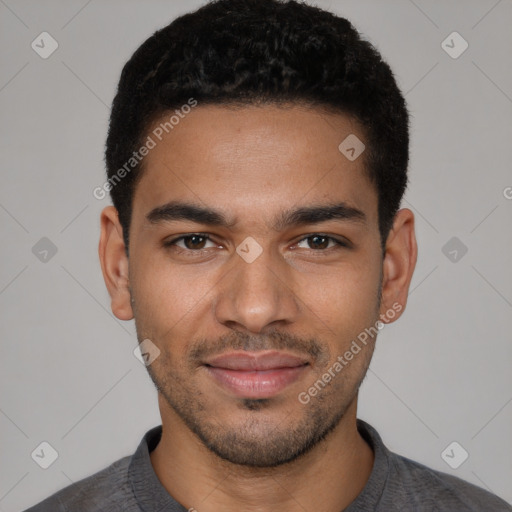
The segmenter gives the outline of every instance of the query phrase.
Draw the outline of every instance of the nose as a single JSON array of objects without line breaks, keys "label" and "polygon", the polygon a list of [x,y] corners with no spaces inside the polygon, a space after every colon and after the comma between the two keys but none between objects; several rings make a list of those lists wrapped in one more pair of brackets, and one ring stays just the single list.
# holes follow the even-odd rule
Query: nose
[{"label": "nose", "polygon": [[296,320],[299,313],[299,305],[298,298],[293,290],[293,277],[290,268],[279,254],[274,254],[268,248],[264,248],[262,253],[253,261],[249,263],[237,254],[233,255],[233,266],[220,282],[214,304],[215,313],[217,321],[230,328],[240,330],[246,330],[252,333],[260,333],[270,326],[274,328],[280,324],[284,325],[292,323]]}]

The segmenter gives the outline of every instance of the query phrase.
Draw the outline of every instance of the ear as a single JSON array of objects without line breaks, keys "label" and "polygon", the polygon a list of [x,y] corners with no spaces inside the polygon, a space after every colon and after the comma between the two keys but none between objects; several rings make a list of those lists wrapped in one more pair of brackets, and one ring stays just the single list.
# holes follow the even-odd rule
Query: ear
[{"label": "ear", "polygon": [[[417,244],[414,229],[414,215],[411,210],[405,208],[398,211],[394,219],[393,226],[387,238],[383,266],[382,297],[380,309],[380,317],[384,323],[391,323],[400,317],[405,308],[410,284],[417,259]],[[392,317],[385,314],[392,309],[394,313]]]},{"label": "ear", "polygon": [[111,308],[114,315],[121,320],[130,320],[134,317],[131,305],[131,299],[129,287],[129,269],[128,260],[123,239],[123,231],[118,218],[118,213],[115,207],[110,206],[103,209],[101,216],[101,232],[98,250],[103,275],[105,283],[111,298]]}]

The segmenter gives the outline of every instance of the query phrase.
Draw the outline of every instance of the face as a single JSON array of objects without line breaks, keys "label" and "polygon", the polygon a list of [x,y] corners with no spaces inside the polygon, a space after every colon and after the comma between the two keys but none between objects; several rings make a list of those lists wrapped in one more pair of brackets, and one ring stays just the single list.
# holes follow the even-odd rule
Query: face
[{"label": "face", "polygon": [[[129,259],[123,264],[119,226],[112,222],[111,239],[117,236],[117,256],[105,256],[121,277],[126,268],[125,281],[108,282],[114,313],[125,320],[134,316],[139,341],[148,340],[161,352],[148,368],[170,422],[192,431],[212,453],[233,463],[264,468],[288,462],[307,452],[336,427],[354,400],[371,358],[376,336],[357,342],[364,330],[374,326],[395,299],[405,305],[405,296],[400,291],[411,279],[395,260],[383,260],[378,224],[376,191],[364,171],[364,155],[351,162],[337,147],[351,133],[364,142],[365,136],[356,123],[345,116],[297,106],[282,108],[274,106],[233,108],[198,105],[144,157],[145,170],[134,194]],[[104,273],[108,274],[109,263],[104,263]]]}]

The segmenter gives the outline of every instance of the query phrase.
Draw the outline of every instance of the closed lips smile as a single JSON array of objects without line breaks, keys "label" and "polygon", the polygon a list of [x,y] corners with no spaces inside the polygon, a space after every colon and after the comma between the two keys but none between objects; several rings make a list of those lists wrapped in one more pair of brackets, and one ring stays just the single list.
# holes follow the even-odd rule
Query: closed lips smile
[{"label": "closed lips smile", "polygon": [[204,365],[208,373],[219,386],[238,397],[259,399],[264,398],[269,398],[277,394],[300,377],[309,365],[308,359],[287,353],[274,351],[260,352],[238,352],[227,353],[207,360]]}]

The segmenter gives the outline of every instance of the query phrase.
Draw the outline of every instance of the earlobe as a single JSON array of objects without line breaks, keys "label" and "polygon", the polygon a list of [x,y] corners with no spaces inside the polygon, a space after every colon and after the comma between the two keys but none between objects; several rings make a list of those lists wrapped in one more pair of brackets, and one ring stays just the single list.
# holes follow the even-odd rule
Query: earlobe
[{"label": "earlobe", "polygon": [[[383,267],[382,298],[380,312],[382,320],[386,323],[390,323],[400,317],[405,308],[410,284],[417,259],[417,244],[414,229],[414,215],[411,210],[405,208],[398,211],[394,219],[393,225],[386,242],[386,248],[384,256]],[[397,314],[385,315],[391,308]]]},{"label": "earlobe", "polygon": [[103,209],[101,216],[101,232],[98,250],[102,271],[105,283],[111,298],[111,308],[114,315],[121,320],[131,320],[133,317],[129,284],[129,271],[128,258],[126,254],[122,228],[119,222],[117,210],[112,205]]}]

